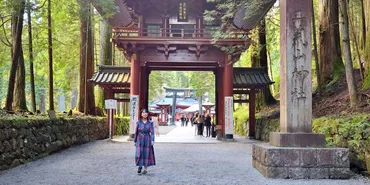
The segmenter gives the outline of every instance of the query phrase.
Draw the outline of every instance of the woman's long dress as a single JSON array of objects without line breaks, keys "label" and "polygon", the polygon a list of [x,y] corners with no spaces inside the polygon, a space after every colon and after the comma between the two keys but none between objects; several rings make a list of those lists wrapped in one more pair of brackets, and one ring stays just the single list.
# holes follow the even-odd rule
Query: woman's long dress
[{"label": "woman's long dress", "polygon": [[135,135],[134,140],[136,144],[136,154],[135,156],[136,166],[150,166],[155,165],[155,160],[154,149],[152,145],[151,144],[152,140],[154,143],[154,125],[152,121],[148,121],[145,123],[141,120],[137,122]]}]

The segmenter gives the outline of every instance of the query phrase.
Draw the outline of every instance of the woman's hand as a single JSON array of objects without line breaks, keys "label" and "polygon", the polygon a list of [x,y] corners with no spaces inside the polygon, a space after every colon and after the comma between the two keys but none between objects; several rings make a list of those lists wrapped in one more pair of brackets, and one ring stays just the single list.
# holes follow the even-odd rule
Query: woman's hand
[{"label": "woman's hand", "polygon": [[151,141],[151,145],[153,146],[154,145],[154,141]]},{"label": "woman's hand", "polygon": [[136,142],[134,142],[134,146],[136,146]]}]

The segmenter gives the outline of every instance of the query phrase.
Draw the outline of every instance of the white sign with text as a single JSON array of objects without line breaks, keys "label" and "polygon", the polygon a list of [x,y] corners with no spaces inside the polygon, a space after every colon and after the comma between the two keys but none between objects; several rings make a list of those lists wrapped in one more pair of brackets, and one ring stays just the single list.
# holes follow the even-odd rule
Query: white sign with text
[{"label": "white sign with text", "polygon": [[105,105],[106,109],[116,109],[117,107],[117,100],[113,99],[109,99],[105,100]]},{"label": "white sign with text", "polygon": [[139,106],[139,96],[137,95],[131,95],[130,98],[130,135],[131,135],[135,134],[136,124],[137,120],[138,122]]},{"label": "white sign with text", "polygon": [[234,128],[233,119],[233,98],[232,96],[229,96],[225,97],[225,121],[224,119],[225,125],[225,134],[233,134],[233,126]]}]

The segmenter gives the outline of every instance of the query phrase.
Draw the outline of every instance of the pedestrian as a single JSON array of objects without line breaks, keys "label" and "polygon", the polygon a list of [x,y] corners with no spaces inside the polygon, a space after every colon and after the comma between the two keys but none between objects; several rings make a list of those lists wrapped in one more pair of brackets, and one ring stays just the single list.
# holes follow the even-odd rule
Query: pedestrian
[{"label": "pedestrian", "polygon": [[191,121],[191,126],[193,127],[196,117],[196,116],[195,112],[191,118],[190,123]]},{"label": "pedestrian", "polygon": [[200,114],[199,113],[197,120],[196,119],[197,125],[198,129],[197,127],[198,133],[197,135],[200,136],[198,137],[203,136],[203,128],[201,127],[205,127],[204,126],[203,122],[204,124],[203,116]]},{"label": "pedestrian", "polygon": [[185,123],[186,119],[184,115],[182,115],[181,120],[181,127],[183,127]]},{"label": "pedestrian", "polygon": [[[135,144],[136,148],[135,158],[136,166],[139,166],[137,171],[138,173],[147,174],[147,168],[150,166],[155,165],[154,144],[154,126],[153,122],[148,119],[149,114],[147,110],[146,109],[142,109],[140,113],[140,119],[137,123],[136,125],[136,129],[134,139]],[[142,168],[144,165],[144,170],[142,173]]]},{"label": "pedestrian", "polygon": [[205,121],[206,131],[206,137],[210,137],[211,133],[211,118],[208,112],[206,115]]},{"label": "pedestrian", "polygon": [[188,126],[189,118],[190,117],[186,116],[185,125],[186,128]]},{"label": "pedestrian", "polygon": [[196,112],[194,116],[193,119],[194,117],[193,125],[195,125],[195,136],[199,135],[198,134],[198,126],[197,125],[198,115]]}]

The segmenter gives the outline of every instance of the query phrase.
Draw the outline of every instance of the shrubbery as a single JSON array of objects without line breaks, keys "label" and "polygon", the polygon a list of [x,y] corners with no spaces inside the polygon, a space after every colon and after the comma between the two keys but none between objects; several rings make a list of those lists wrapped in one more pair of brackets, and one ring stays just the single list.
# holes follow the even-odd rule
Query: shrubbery
[{"label": "shrubbery", "polygon": [[[350,156],[351,164],[361,169],[365,169],[365,153],[370,153],[370,116],[366,114],[358,114],[349,116],[337,118],[327,117],[318,118],[313,120],[313,132],[326,134],[326,140],[327,146],[333,146],[340,147],[349,148],[350,152]],[[370,162],[369,158],[367,162],[370,166]]]},{"label": "shrubbery", "polygon": [[234,130],[238,135],[242,136],[246,136],[248,131],[248,127],[247,122],[248,124],[249,115],[247,109],[240,107],[242,108],[240,108],[234,112],[234,121],[235,119],[234,126]]},{"label": "shrubbery", "polygon": [[115,131],[115,135],[127,135],[129,134],[130,124],[130,117],[126,116],[127,117],[115,117],[114,123],[116,132]]}]

